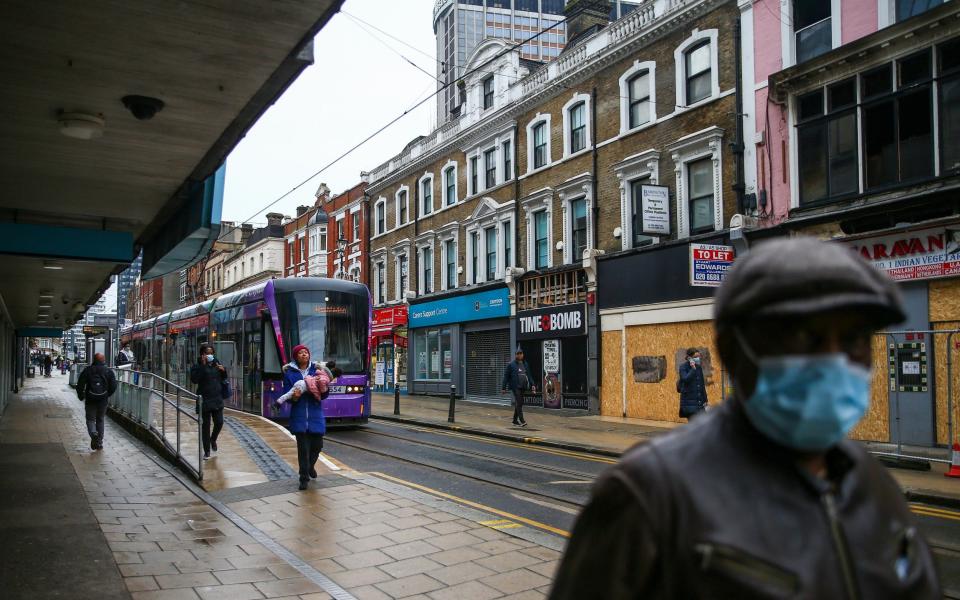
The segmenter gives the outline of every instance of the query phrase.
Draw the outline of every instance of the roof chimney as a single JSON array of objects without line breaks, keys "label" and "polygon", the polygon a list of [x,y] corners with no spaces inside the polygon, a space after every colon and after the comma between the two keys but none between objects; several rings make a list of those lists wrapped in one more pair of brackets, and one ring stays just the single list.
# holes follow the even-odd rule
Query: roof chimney
[{"label": "roof chimney", "polygon": [[284,217],[284,215],[280,213],[267,213],[266,215],[268,226],[280,226]]},{"label": "roof chimney", "polygon": [[310,210],[310,206],[302,205],[297,207],[296,212],[296,216],[299,217],[306,213],[306,212]]},{"label": "roof chimney", "polygon": [[248,238],[252,235],[253,231],[253,225],[249,223],[242,223],[240,230],[240,238],[239,242],[242,244],[245,244]]},{"label": "roof chimney", "polygon": [[567,26],[567,46],[583,33],[598,25],[603,28],[610,22],[611,4],[609,0],[567,0],[564,10]]},{"label": "roof chimney", "polygon": [[315,193],[315,197],[319,200],[328,200],[331,192],[329,188],[325,183],[321,183]]}]

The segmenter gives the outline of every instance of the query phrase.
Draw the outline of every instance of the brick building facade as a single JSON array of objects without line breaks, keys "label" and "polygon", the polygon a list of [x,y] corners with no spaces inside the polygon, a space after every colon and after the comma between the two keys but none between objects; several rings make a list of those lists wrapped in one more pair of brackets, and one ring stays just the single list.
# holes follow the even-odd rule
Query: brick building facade
[{"label": "brick building facade", "polygon": [[[621,415],[622,405],[600,401],[604,372],[622,367],[622,359],[602,366],[599,303],[606,293],[629,302],[617,310],[645,303],[629,294],[645,276],[643,272],[598,277],[600,262],[645,254],[656,264],[660,251],[695,240],[722,241],[726,224],[737,208],[735,155],[729,149],[737,133],[735,98],[736,62],[732,30],[738,14],[735,2],[691,0],[647,3],[615,23],[606,22],[608,2],[577,2],[568,9],[569,45],[557,60],[541,65],[520,59],[503,41],[489,40],[479,45],[466,66],[465,101],[459,118],[417,140],[370,174],[371,231],[371,288],[376,310],[409,307],[409,355],[393,348],[388,335],[377,357],[390,362],[413,393],[448,393],[451,384],[470,399],[499,399],[499,379],[517,344],[523,347],[539,384],[527,403]],[[686,261],[671,265],[681,294],[688,294]],[[638,212],[642,193],[661,200],[645,221]],[[665,339],[661,355],[672,355],[673,347],[687,339]],[[551,331],[522,323],[564,324]],[[641,235],[656,229],[658,237]]]}]

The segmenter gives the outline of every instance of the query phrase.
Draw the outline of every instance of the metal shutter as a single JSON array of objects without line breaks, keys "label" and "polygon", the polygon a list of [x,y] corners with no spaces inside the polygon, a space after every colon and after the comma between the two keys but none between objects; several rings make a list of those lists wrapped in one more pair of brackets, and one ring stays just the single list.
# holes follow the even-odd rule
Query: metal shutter
[{"label": "metal shutter", "polygon": [[505,367],[512,360],[509,329],[466,333],[466,398],[470,400],[503,404],[510,404],[509,394],[500,394],[500,387]]}]

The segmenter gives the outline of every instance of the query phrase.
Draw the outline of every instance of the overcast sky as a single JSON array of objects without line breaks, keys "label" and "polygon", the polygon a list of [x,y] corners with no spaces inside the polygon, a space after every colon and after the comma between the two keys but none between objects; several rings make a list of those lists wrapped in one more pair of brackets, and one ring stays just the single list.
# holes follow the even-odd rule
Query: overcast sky
[{"label": "overcast sky", "polygon": [[[347,0],[341,9],[427,53],[428,57],[372,30],[376,38],[343,13],[336,14],[315,38],[315,64],[307,68],[255,125],[227,159],[223,219],[230,221],[251,220],[265,223],[263,208],[309,177],[357,143],[436,90],[436,80],[412,66],[383,44],[387,44],[432,74],[436,74],[435,39],[432,28],[433,0]],[[313,203],[315,189],[324,181],[336,194],[358,184],[361,171],[370,171],[399,152],[412,138],[429,132],[435,119],[435,102],[433,98],[270,209],[291,216],[298,205]]]}]

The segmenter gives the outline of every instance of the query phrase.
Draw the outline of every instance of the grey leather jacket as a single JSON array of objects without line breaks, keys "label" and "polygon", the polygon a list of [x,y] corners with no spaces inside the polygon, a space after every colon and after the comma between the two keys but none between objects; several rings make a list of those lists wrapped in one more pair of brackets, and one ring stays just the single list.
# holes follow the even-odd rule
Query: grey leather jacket
[{"label": "grey leather jacket", "polygon": [[750,425],[738,400],[731,400],[678,431],[631,449],[595,483],[590,501],[577,520],[550,596],[551,600],[701,598],[705,599],[798,598],[812,599],[941,598],[940,587],[929,547],[916,529],[901,490],[885,469],[857,443],[846,439],[827,453],[828,479],[815,478],[798,467],[793,452],[768,440]]}]

